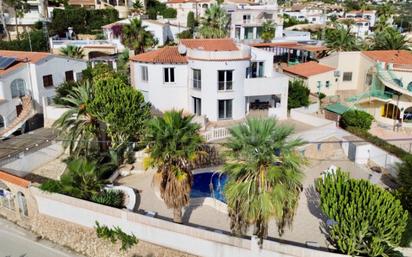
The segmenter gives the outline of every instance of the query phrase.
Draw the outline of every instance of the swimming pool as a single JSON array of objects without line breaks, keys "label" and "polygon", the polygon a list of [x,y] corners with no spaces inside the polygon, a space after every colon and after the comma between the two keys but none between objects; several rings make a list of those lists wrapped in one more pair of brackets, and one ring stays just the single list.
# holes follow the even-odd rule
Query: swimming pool
[{"label": "swimming pool", "polygon": [[191,198],[206,197],[211,197],[223,202],[225,202],[223,190],[225,185],[227,181],[227,175],[223,173],[217,172],[206,172],[202,173],[196,174],[193,177],[193,183],[191,191]]}]

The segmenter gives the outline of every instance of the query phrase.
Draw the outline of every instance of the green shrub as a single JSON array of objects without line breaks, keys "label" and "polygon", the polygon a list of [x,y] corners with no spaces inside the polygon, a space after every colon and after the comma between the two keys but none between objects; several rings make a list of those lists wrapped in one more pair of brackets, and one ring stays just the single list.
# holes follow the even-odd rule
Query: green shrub
[{"label": "green shrub", "polygon": [[324,178],[319,178],[316,182],[316,188],[320,195],[320,203],[323,213],[331,220],[335,221],[336,223],[326,228],[330,242],[341,252],[348,255],[374,256],[392,256],[397,253],[394,248],[398,246],[400,242],[407,223],[408,216],[408,212],[402,208],[401,202],[396,199],[394,195],[378,186],[372,184],[368,181],[362,180],[351,179],[348,174],[339,169],[335,174],[324,175]]},{"label": "green shrub", "polygon": [[400,186],[398,190],[402,202],[405,208],[411,213],[412,213],[412,155],[409,154],[403,158],[403,162],[398,164],[397,167],[398,174],[397,181]]},{"label": "green shrub", "polygon": [[340,124],[342,128],[353,127],[369,130],[371,126],[373,120],[373,116],[368,113],[364,111],[358,110],[349,110],[344,113],[343,114],[340,120]]},{"label": "green shrub", "polygon": [[118,20],[118,11],[112,8],[102,9],[94,9],[76,8],[70,7],[72,8],[60,9],[54,9],[52,17],[53,17],[52,22],[50,25],[50,30],[52,34],[58,34],[62,35],[67,31],[68,27],[73,27],[75,34],[84,33],[93,34],[101,30],[101,26],[112,23]]},{"label": "green shrub", "polygon": [[[22,33],[21,36],[20,40],[4,41],[0,41],[0,50],[4,50],[25,51],[41,51],[45,52],[48,51],[48,42],[46,37],[42,30],[36,30],[29,32],[30,34],[30,41],[29,38],[29,34],[27,33]],[[30,46],[30,42],[31,44],[31,49]]]},{"label": "green shrub", "polygon": [[367,131],[363,129],[354,127],[347,127],[346,130],[351,133],[377,146],[401,159],[405,158],[406,156],[410,156],[410,154],[404,150],[403,149],[391,144],[384,140],[378,137],[371,134]]},{"label": "green shrub", "polygon": [[103,191],[97,194],[92,196],[91,199],[94,202],[105,205],[113,207],[120,208],[124,207],[124,194],[122,191],[118,190],[103,190]]},{"label": "green shrub", "polygon": [[40,185],[40,189],[47,192],[56,193],[63,193],[63,187],[60,181],[50,180],[48,180],[46,181]]},{"label": "green shrub", "polygon": [[56,94],[53,98],[53,102],[58,105],[62,105],[69,106],[72,104],[64,99],[64,98],[68,96],[72,91],[74,87],[78,87],[80,86],[78,82],[72,81],[68,81],[61,83],[56,89]]},{"label": "green shrub", "polygon": [[409,217],[407,225],[404,233],[403,234],[401,241],[400,246],[405,247],[411,247],[412,239],[412,215],[410,214],[409,213]]},{"label": "green shrub", "polygon": [[118,239],[119,240],[121,241],[121,246],[120,250],[125,251],[130,248],[134,245],[138,243],[138,240],[135,235],[129,235],[124,232],[119,228],[121,227],[115,227],[112,229],[104,225],[100,225],[96,220],[96,228],[95,226],[97,236],[103,239],[108,240],[113,243],[116,243]]},{"label": "green shrub", "polygon": [[294,81],[289,81],[288,102],[288,109],[297,108],[305,106],[305,107],[309,105],[309,98],[310,90],[304,85],[304,81],[302,80],[292,80]]}]

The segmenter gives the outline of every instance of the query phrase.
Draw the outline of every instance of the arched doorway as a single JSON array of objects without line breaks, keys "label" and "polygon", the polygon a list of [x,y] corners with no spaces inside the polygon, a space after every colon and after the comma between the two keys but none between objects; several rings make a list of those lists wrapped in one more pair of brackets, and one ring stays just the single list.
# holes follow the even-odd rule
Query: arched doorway
[{"label": "arched doorway", "polygon": [[21,215],[26,217],[28,216],[28,212],[27,203],[25,196],[22,192],[18,192],[17,194],[17,198],[19,207],[19,210]]},{"label": "arched doorway", "polygon": [[0,117],[0,130],[4,128],[5,126],[5,121],[3,116],[1,114]]},{"label": "arched doorway", "polygon": [[390,103],[386,103],[383,107],[383,109],[381,115],[383,117],[393,119],[399,119],[400,117],[400,109],[395,105]]},{"label": "arched doorway", "polygon": [[0,207],[6,208],[11,210],[15,210],[15,204],[13,196],[9,188],[4,182],[0,181]]}]

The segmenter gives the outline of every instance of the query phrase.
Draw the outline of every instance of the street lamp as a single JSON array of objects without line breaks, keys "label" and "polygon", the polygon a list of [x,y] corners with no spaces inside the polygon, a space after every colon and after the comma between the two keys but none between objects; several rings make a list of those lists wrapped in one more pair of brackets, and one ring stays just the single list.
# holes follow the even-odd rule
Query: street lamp
[{"label": "street lamp", "polygon": [[[400,92],[396,91],[392,94],[397,95],[397,101],[396,105],[397,111],[396,109],[397,113],[399,110],[399,117],[400,115],[400,110],[399,106],[400,96],[403,94]],[[395,109],[393,107],[392,117],[394,120],[393,131],[395,131],[397,119],[394,118]]]}]

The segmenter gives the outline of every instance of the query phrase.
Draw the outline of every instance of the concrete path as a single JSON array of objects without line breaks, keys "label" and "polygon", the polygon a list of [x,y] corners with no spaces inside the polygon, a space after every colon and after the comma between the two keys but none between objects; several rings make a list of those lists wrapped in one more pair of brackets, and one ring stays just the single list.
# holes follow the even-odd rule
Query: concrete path
[{"label": "concrete path", "polygon": [[55,245],[48,241],[42,240],[36,240],[36,236],[12,223],[3,219],[0,219],[0,257],[80,257],[80,255],[77,255],[60,246]]}]

